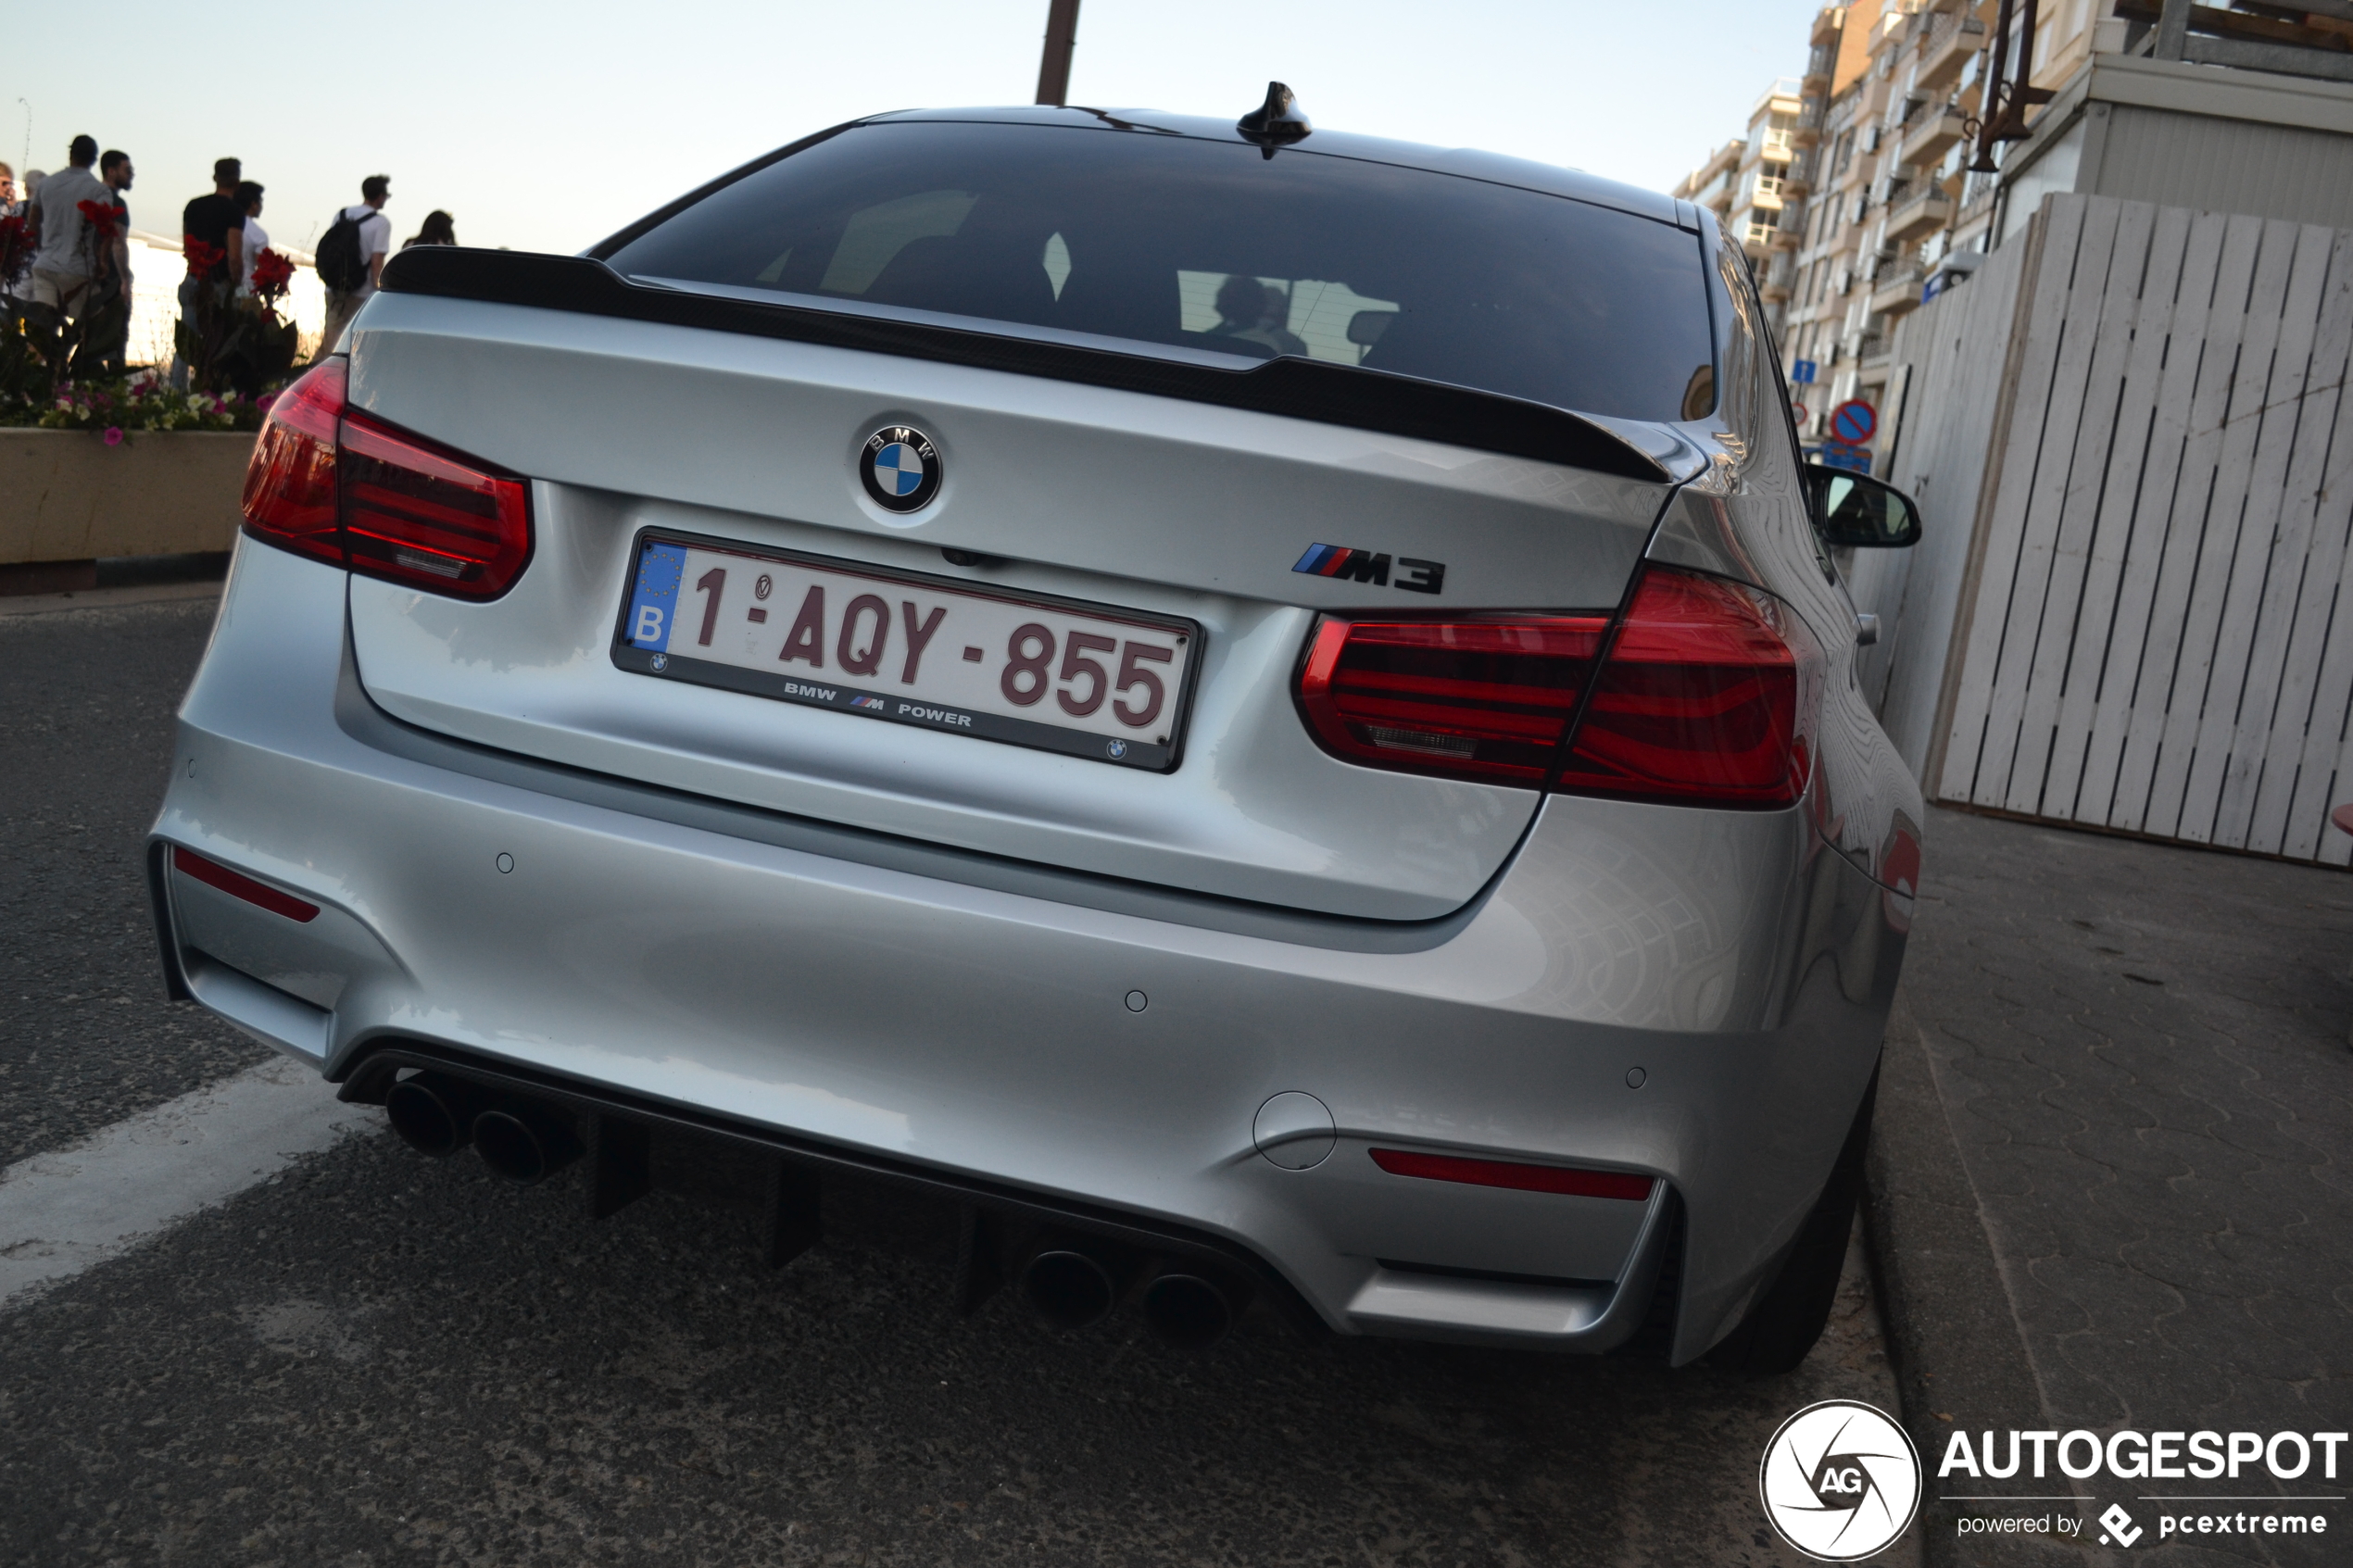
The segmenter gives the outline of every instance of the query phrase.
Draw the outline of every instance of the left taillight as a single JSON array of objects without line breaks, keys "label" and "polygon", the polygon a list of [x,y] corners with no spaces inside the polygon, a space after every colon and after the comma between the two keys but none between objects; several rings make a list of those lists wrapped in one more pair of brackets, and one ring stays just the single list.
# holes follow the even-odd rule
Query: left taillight
[{"label": "left taillight", "polygon": [[249,534],[281,547],[342,563],[344,558],[337,517],[336,466],[339,426],[345,403],[346,361],[334,358],[313,369],[279,395],[271,407],[250,458],[243,493],[243,509]]},{"label": "left taillight", "polygon": [[491,599],[508,591],[528,563],[532,542],[526,482],[346,408],[346,360],[325,361],[294,383],[271,406],[249,464],[242,502],[248,533],[262,541],[413,587],[466,599]]}]

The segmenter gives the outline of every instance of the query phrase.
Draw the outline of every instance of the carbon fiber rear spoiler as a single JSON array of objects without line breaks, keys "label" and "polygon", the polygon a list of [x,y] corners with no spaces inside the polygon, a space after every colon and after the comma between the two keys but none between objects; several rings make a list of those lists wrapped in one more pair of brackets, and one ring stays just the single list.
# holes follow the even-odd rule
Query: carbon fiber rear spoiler
[{"label": "carbon fiber rear spoiler", "polygon": [[385,291],[640,320],[951,363],[1227,407],[1489,451],[1661,484],[1673,477],[1658,462],[1607,429],[1568,410],[1492,393],[1378,371],[1285,356],[1239,371],[1073,344],[638,284],[593,258],[462,247],[418,246],[396,253],[383,271]]}]

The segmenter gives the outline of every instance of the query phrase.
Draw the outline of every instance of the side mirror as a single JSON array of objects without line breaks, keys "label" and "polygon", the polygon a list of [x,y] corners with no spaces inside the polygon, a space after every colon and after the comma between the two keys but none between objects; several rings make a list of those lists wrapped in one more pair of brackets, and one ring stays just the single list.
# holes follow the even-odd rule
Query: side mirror
[{"label": "side mirror", "polygon": [[1844,547],[1907,547],[1918,543],[1923,531],[1917,505],[1906,495],[1870,476],[1817,464],[1807,464],[1805,470],[1817,526],[1829,545]]}]

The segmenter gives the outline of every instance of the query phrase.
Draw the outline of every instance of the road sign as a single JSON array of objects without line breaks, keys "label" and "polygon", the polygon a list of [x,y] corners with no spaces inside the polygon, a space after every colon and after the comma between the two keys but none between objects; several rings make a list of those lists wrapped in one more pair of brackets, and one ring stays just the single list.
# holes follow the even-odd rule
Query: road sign
[{"label": "road sign", "polygon": [[1834,442],[1825,442],[1818,449],[1816,459],[1822,466],[1867,474],[1870,472],[1871,458],[1869,453],[1857,447]]},{"label": "road sign", "polygon": [[1793,383],[1803,385],[1812,383],[1817,380],[1818,362],[1803,359],[1793,361],[1790,378]]},{"label": "road sign", "polygon": [[1793,418],[1802,430],[1809,418],[1809,411],[1804,403],[1793,400],[1791,407]]},{"label": "road sign", "polygon": [[1869,442],[1876,432],[1877,421],[1875,408],[1868,402],[1858,397],[1840,404],[1831,413],[1831,433],[1837,441],[1857,446]]}]

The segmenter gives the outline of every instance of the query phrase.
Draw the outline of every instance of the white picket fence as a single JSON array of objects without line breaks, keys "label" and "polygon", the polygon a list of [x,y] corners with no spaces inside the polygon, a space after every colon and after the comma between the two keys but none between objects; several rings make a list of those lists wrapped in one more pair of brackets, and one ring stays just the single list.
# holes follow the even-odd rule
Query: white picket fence
[{"label": "white picket fence", "polygon": [[[2353,232],[2079,195],[2057,195],[1978,279],[1905,322],[1915,403],[1893,476],[1944,463],[1923,493],[1931,524],[1968,530],[1960,570],[1917,570],[1904,586],[1911,684],[1890,681],[1890,704],[1938,666],[1938,703],[1923,774],[1932,797],[2046,819],[2340,864],[2353,859],[2353,840],[2328,822],[2330,806],[2353,797],[2353,400],[2343,395],[2353,350]],[[1943,505],[1947,471],[1964,488],[1976,426],[1989,431],[1969,518]],[[1967,331],[1954,331],[1971,293],[1988,283]]]}]

